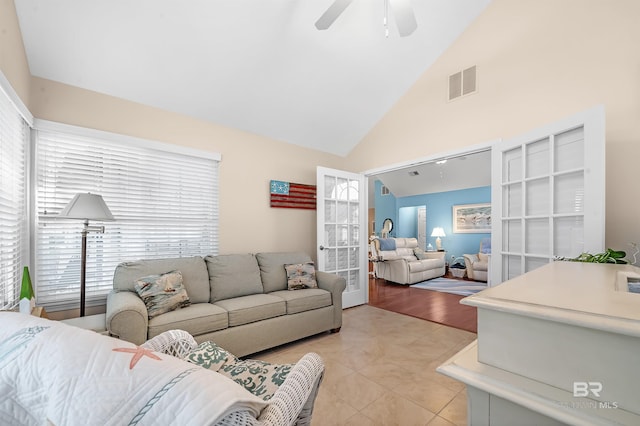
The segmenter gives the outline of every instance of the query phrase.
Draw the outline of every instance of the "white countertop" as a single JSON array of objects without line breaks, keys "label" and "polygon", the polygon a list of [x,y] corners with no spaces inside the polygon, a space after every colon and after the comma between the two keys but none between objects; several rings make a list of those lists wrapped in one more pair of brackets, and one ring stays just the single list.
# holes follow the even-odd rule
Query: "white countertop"
[{"label": "white countertop", "polygon": [[626,292],[626,276],[640,278],[640,268],[629,265],[595,264],[578,262],[556,261],[530,272],[462,300],[461,303],[484,309],[489,309],[515,313],[522,315],[535,317],[640,337],[640,294]]}]

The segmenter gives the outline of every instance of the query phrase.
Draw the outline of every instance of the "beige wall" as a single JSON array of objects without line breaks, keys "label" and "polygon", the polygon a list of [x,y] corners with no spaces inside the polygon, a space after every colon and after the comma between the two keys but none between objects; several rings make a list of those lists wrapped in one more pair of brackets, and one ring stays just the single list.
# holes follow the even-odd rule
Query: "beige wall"
[{"label": "beige wall", "polygon": [[316,184],[316,166],[339,167],[343,165],[344,158],[280,142],[173,113],[40,78],[33,78],[30,103],[32,113],[38,118],[95,129],[107,131],[221,153],[222,157],[220,172],[220,253],[302,250],[315,257],[315,228],[316,215],[315,211],[295,209],[274,209],[269,207],[269,180],[274,179],[300,183]]},{"label": "beige wall", "polygon": [[36,77],[31,78],[13,0],[0,0],[0,68],[18,94],[36,118],[48,120],[217,152],[222,155],[220,174],[220,253],[271,251],[304,251],[315,257],[316,245],[316,211],[296,209],[273,209],[269,207],[269,180],[274,179],[300,183],[316,184],[316,166],[344,168],[344,158],[288,144],[169,112]]},{"label": "beige wall", "polygon": [[[364,170],[517,135],[602,103],[606,110],[607,200],[606,245],[627,250],[629,242],[640,242],[640,191],[639,187],[640,125],[640,2],[635,0],[494,0],[482,14],[415,84],[348,156],[348,163],[357,170]],[[477,93],[451,102],[447,101],[447,75],[477,64],[479,89]],[[369,152],[379,152],[385,155],[371,156]]]},{"label": "beige wall", "polygon": [[17,94],[28,107],[28,102],[30,87],[30,73],[22,38],[19,27],[13,0],[0,0],[0,69],[11,84]]},{"label": "beige wall", "polygon": [[[640,241],[640,227],[636,226],[640,192],[635,185],[638,179],[636,159],[640,153],[640,55],[637,43],[640,38],[640,2],[633,0],[495,0],[345,159],[294,146],[88,91],[36,78],[31,81],[12,0],[0,0],[0,68],[36,117],[219,152],[223,155],[221,174],[221,251],[300,250],[315,252],[315,212],[268,208],[268,180],[275,179],[314,184],[316,164],[359,171],[512,136],[599,104],[604,104],[607,114],[607,245],[624,249],[629,241]],[[477,64],[479,93],[451,102],[446,100],[448,74]]]}]

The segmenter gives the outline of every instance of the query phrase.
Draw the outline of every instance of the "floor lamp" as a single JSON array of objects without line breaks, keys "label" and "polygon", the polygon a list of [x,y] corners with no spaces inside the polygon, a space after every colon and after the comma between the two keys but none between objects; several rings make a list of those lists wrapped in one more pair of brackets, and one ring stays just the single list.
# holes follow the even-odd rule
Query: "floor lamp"
[{"label": "floor lamp", "polygon": [[88,193],[78,193],[61,212],[58,217],[68,219],[78,219],[84,221],[84,226],[81,232],[82,238],[81,266],[80,285],[80,317],[85,316],[85,310],[86,268],[87,246],[87,234],[90,232],[104,233],[104,226],[89,226],[89,221],[115,221],[114,217],[104,201],[101,195]]}]

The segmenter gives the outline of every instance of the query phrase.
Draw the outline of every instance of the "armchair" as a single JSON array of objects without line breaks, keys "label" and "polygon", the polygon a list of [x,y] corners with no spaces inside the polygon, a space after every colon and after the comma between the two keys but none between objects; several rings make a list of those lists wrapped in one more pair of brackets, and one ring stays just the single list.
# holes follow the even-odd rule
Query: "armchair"
[{"label": "armchair", "polygon": [[481,240],[478,254],[463,254],[468,278],[477,281],[488,282],[489,256],[491,253],[491,242],[490,238],[485,238]]},{"label": "armchair", "polygon": [[325,367],[322,358],[316,353],[306,353],[296,364],[271,364],[257,360],[242,360],[212,342],[204,342],[199,345],[190,334],[182,330],[168,330],[142,344],[144,348],[167,354],[216,372],[225,376],[242,386],[249,392],[268,402],[256,420],[248,411],[232,412],[215,425],[218,426],[235,426],[240,425],[267,426],[293,425],[298,426],[310,426],[313,410],[319,387],[323,379]]}]

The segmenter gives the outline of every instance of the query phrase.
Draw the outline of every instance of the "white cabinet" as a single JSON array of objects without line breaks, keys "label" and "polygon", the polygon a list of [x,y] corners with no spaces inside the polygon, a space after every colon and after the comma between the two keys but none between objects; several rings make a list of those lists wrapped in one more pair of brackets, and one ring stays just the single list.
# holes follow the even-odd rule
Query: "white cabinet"
[{"label": "white cabinet", "polygon": [[478,307],[478,340],[440,366],[438,371],[465,383],[468,389],[469,411],[469,425],[562,424],[611,424],[640,425],[640,369],[636,367],[640,346],[640,295],[618,290],[628,275],[638,275],[638,268],[626,265],[607,265],[570,262],[554,262],[473,296],[463,299],[462,303]]}]

